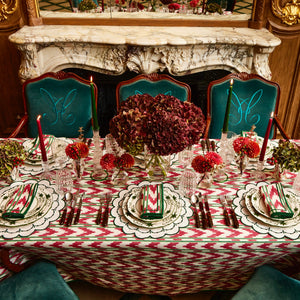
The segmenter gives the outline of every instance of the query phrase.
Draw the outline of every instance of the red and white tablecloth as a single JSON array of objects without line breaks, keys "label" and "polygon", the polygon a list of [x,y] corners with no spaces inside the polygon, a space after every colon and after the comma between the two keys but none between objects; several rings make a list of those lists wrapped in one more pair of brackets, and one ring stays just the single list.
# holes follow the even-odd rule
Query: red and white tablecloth
[{"label": "red and white tablecloth", "polygon": [[[211,187],[199,190],[208,197],[214,224],[213,228],[206,229],[196,228],[194,219],[190,214],[176,232],[167,233],[156,239],[150,235],[144,238],[138,237],[134,232],[129,234],[111,213],[106,229],[94,223],[99,206],[100,195],[108,191],[113,193],[113,201],[110,206],[111,212],[118,204],[118,199],[128,186],[113,186],[110,180],[98,181],[91,180],[92,158],[86,160],[85,172],[80,187],[80,193],[85,192],[80,220],[78,224],[67,227],[59,225],[59,218],[50,222],[46,229],[36,230],[28,236],[18,236],[11,239],[0,239],[0,247],[10,248],[12,261],[19,263],[32,259],[43,258],[53,261],[65,277],[89,281],[94,284],[124,292],[172,295],[197,292],[202,290],[237,289],[245,283],[256,267],[266,263],[271,263],[283,271],[291,270],[297,266],[300,248],[298,228],[294,233],[283,233],[277,236],[264,227],[260,228],[244,216],[241,208],[243,195],[241,191],[245,191],[249,184],[257,184],[251,170],[245,171],[243,176],[237,176],[238,171],[233,164],[228,170],[229,180],[220,183],[214,182]],[[225,226],[222,206],[219,199],[220,195],[226,195],[233,198],[240,225],[238,229]],[[129,173],[129,185],[140,184],[148,178],[146,172],[140,168],[134,167]],[[166,183],[173,185],[177,190],[182,167],[176,161],[169,172]],[[296,174],[288,173],[282,184],[289,189]],[[4,269],[0,269],[1,278],[7,277],[9,273]],[[200,146],[194,148],[195,153],[201,153]],[[265,182],[274,180],[269,176]],[[94,152],[92,144],[90,155]],[[27,173],[26,178],[31,178]]]}]

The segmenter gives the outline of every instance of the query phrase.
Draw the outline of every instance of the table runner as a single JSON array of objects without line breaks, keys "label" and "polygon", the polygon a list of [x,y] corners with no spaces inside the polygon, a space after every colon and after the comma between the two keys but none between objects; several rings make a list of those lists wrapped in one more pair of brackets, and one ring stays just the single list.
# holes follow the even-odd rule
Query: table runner
[{"label": "table runner", "polygon": [[[124,233],[121,226],[116,226],[113,217],[109,216],[108,226],[104,228],[94,224],[99,204],[100,194],[110,191],[115,199],[126,186],[113,186],[109,180],[95,182],[91,179],[93,144],[90,155],[86,160],[86,166],[79,192],[85,192],[79,224],[68,227],[59,226],[59,220],[52,221],[49,227],[44,230],[36,231],[27,237],[17,237],[12,240],[0,240],[0,247],[5,247],[21,253],[30,259],[32,255],[48,259],[54,262],[67,274],[79,279],[86,280],[92,283],[124,292],[174,295],[175,294],[194,293],[202,290],[231,289],[237,289],[243,285],[257,266],[271,262],[277,265],[279,269],[286,267],[287,257],[294,257],[300,250],[300,245],[298,241],[286,237],[276,238],[266,232],[260,233],[240,222],[239,228],[227,227],[224,222],[222,205],[219,200],[219,195],[236,196],[238,191],[253,181],[253,174],[246,169],[242,177],[235,176],[239,173],[234,165],[228,169],[229,179],[225,182],[214,182],[210,188],[198,190],[203,194],[207,194],[215,227],[204,230],[196,228],[194,219],[190,216],[188,226],[181,228],[175,235],[166,235],[162,238],[138,238],[133,234]],[[136,167],[129,171],[129,184],[138,184],[142,181],[147,179],[145,170]],[[182,172],[183,167],[175,163],[169,172],[167,182],[178,187],[179,177]],[[289,177],[284,181],[284,185],[290,187],[296,174],[289,173]],[[195,154],[202,152],[200,146],[195,146],[194,150]]]}]

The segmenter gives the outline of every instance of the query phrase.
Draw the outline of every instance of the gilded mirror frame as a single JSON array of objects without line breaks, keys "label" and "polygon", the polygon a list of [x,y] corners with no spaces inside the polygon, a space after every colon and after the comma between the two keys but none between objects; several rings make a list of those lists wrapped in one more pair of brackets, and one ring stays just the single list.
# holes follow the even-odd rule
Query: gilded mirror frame
[{"label": "gilded mirror frame", "polygon": [[27,8],[29,25],[80,25],[97,25],[120,26],[170,26],[207,27],[247,27],[257,29],[263,28],[263,19],[265,0],[253,0],[253,4],[251,18],[248,20],[205,20],[202,18],[198,20],[192,20],[187,18],[186,20],[180,19],[181,20],[171,19],[154,19],[118,18],[48,18],[44,18],[40,16],[38,0],[26,0],[26,4]]}]

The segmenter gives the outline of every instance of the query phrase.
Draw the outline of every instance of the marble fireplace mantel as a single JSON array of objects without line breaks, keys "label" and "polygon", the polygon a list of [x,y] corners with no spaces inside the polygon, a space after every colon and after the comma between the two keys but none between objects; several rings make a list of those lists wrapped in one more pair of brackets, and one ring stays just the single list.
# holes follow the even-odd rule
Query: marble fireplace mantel
[{"label": "marble fireplace mantel", "polygon": [[272,78],[268,63],[269,55],[280,42],[278,38],[265,29],[235,28],[226,27],[222,28],[216,27],[176,27],[100,26],[42,25],[40,26],[25,26],[9,37],[10,41],[15,44],[22,54],[22,59],[19,74],[22,81],[35,77],[50,71],[55,72],[67,68],[81,68],[111,75],[119,75],[128,70],[138,73],[151,73],[161,71],[166,71],[173,75],[180,76],[215,69],[223,69],[232,72],[241,72],[256,73],[268,79]]}]

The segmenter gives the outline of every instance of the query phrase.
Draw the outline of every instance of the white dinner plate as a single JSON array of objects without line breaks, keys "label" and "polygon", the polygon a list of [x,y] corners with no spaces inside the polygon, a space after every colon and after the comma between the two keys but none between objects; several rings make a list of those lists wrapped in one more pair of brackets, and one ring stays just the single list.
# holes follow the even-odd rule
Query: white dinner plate
[{"label": "white dinner plate", "polygon": [[159,228],[164,227],[170,224],[175,222],[179,217],[181,215],[182,207],[185,204],[182,202],[180,194],[173,190],[168,187],[164,187],[163,191],[164,197],[164,209],[163,218],[159,219],[147,220],[140,217],[142,213],[142,203],[140,193],[141,188],[134,189],[130,194],[125,197],[122,205],[122,209],[124,213],[125,218],[133,224],[140,227],[149,228]]},{"label": "white dinner plate", "polygon": [[300,203],[299,205],[300,199],[296,195],[286,190],[286,195],[289,195],[289,202],[294,213],[293,218],[285,219],[275,219],[270,217],[266,211],[258,189],[252,189],[244,194],[245,200],[245,204],[248,210],[252,216],[259,220],[268,225],[279,227],[288,227],[297,225],[300,221],[300,209],[299,211]]},{"label": "white dinner plate", "polygon": [[[16,182],[5,188],[0,191],[0,226],[13,227],[20,227],[26,225],[31,224],[44,217],[52,207],[53,197],[57,195],[52,187],[45,183],[42,183],[32,180],[28,182]],[[8,203],[16,190],[20,188],[21,185],[25,185],[29,184],[34,185],[32,184],[38,183],[38,186],[36,194],[32,201],[30,208],[25,215],[23,219],[14,218],[6,219],[1,217],[3,212],[5,212]]]}]

